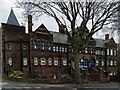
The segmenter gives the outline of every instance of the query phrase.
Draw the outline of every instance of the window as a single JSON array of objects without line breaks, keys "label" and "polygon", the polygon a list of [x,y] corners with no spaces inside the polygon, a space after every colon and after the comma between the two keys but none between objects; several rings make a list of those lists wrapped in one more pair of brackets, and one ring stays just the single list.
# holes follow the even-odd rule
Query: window
[{"label": "window", "polygon": [[110,60],[110,66],[113,66],[113,60]]},{"label": "window", "polygon": [[110,72],[110,76],[113,76],[113,74],[114,73]]},{"label": "window", "polygon": [[44,50],[45,50],[45,41],[42,41],[41,44],[41,49]]},{"label": "window", "polygon": [[38,58],[36,57],[34,57],[34,65],[38,65]]},{"label": "window", "polygon": [[8,50],[12,50],[12,45],[10,44],[8,44],[7,47]]},{"label": "window", "polygon": [[25,44],[23,44],[23,50],[26,50],[27,49],[27,45]]},{"label": "window", "polygon": [[56,50],[58,53],[58,46],[56,46]]},{"label": "window", "polygon": [[67,52],[67,48],[65,48],[65,52]]},{"label": "window", "polygon": [[66,66],[67,64],[67,59],[65,58],[63,58],[63,66]]},{"label": "window", "polygon": [[109,55],[109,49],[107,49],[107,55]]},{"label": "window", "polygon": [[63,51],[62,50],[62,47],[59,47],[59,52]]},{"label": "window", "polygon": [[116,67],[117,63],[116,60],[114,60],[114,64]]},{"label": "window", "polygon": [[101,54],[104,55],[104,51],[102,49]]},{"label": "window", "polygon": [[81,59],[80,62],[80,68],[87,68],[88,67],[88,63],[87,60],[85,60]]},{"label": "window", "polygon": [[113,54],[113,50],[112,48],[110,52],[111,54],[112,56]]},{"label": "window", "polygon": [[27,58],[23,58],[23,65],[26,66],[27,64]]},{"label": "window", "polygon": [[12,57],[8,58],[8,65],[11,66],[12,66],[12,58],[10,58]]},{"label": "window", "polygon": [[34,40],[34,49],[37,49],[38,48],[38,44],[37,40]]},{"label": "window", "polygon": [[46,59],[45,58],[41,58],[41,65],[46,65]]},{"label": "window", "polygon": [[80,47],[79,53],[82,53],[82,49]]},{"label": "window", "polygon": [[107,66],[109,66],[109,60],[107,60]]},{"label": "window", "polygon": [[88,53],[88,48],[85,48],[85,53]]},{"label": "window", "polygon": [[93,54],[93,50],[92,47],[90,53]]},{"label": "window", "polygon": [[97,51],[96,49],[95,54],[98,55],[98,50]]},{"label": "window", "polygon": [[57,66],[58,64],[58,58],[54,58],[54,65]]},{"label": "window", "polygon": [[114,56],[116,56],[117,52],[118,51],[114,50]]},{"label": "window", "polygon": [[53,47],[53,51],[56,51],[56,47],[54,45]]},{"label": "window", "polygon": [[52,43],[50,41],[48,44],[48,50],[51,51],[52,49]]},{"label": "window", "polygon": [[100,61],[96,60],[96,66],[99,66],[99,62]]},{"label": "window", "polygon": [[50,58],[48,58],[48,64],[49,66],[52,65],[52,59]]},{"label": "window", "polygon": [[62,47],[62,52],[64,52],[64,47]]},{"label": "window", "polygon": [[104,66],[104,60],[101,60],[101,66]]}]

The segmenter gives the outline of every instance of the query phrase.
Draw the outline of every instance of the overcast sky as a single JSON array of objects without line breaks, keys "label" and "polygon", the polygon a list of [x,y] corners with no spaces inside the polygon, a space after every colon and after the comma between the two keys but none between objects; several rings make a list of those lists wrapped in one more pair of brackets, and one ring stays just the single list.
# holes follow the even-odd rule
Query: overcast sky
[{"label": "overcast sky", "polygon": [[[21,26],[23,22],[24,24],[23,20],[22,15],[21,13],[23,12],[19,9],[15,8],[15,0],[0,0],[0,23],[6,23],[7,21],[7,19],[10,13],[12,7],[13,9],[13,10],[17,18],[19,23],[20,23]],[[53,18],[51,18],[47,16],[42,16],[39,20],[35,21],[33,21],[34,26],[33,24],[33,30],[35,30],[38,26],[39,28],[39,24],[40,25],[43,23],[46,27],[48,30],[53,31],[57,31],[58,33],[58,27]],[[94,36],[96,37],[97,35],[97,39],[99,35],[100,39],[102,36],[104,39],[104,35],[103,32],[99,31],[101,32],[99,32]],[[114,36],[115,41],[117,41],[117,37]],[[117,35],[117,33],[114,34]]]},{"label": "overcast sky", "polygon": [[[19,23],[20,23],[21,26],[23,22],[22,13],[22,11],[21,10],[16,8],[15,5],[15,0],[0,0],[0,17],[3,17],[1,18],[0,19],[0,23],[6,23],[7,21],[7,19],[10,13],[12,7],[13,9],[13,10],[17,18]],[[42,23],[49,29],[47,30],[54,31],[58,31],[58,29],[57,25],[54,21],[54,19],[47,16],[43,16],[36,22],[37,21],[33,21],[34,27],[33,25],[33,30],[34,30],[38,27],[40,27],[38,26],[42,24]]]}]

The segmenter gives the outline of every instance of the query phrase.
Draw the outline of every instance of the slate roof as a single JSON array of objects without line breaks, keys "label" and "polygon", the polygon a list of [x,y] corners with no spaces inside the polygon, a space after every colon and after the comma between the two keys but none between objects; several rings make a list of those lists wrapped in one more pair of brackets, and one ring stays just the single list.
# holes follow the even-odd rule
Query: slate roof
[{"label": "slate roof", "polygon": [[8,18],[7,23],[8,24],[10,24],[20,26],[18,21],[14,13],[14,12],[12,8]]},{"label": "slate roof", "polygon": [[93,39],[96,41],[96,47],[105,47],[105,40],[96,38]]},{"label": "slate roof", "polygon": [[68,44],[68,36],[64,34],[62,34],[58,32],[56,32],[50,31],[51,34],[53,34],[53,42],[61,43],[66,44]]}]

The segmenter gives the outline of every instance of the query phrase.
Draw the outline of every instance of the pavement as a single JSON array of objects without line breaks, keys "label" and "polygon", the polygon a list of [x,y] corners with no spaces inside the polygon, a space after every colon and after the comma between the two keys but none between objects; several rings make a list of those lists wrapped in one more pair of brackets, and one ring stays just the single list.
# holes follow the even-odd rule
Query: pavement
[{"label": "pavement", "polygon": [[[110,83],[106,82],[102,83],[103,82],[96,82],[82,83],[81,85],[69,84],[45,84],[33,83],[29,83],[17,82],[11,81],[4,79],[3,80],[1,84],[0,85],[6,90],[13,89],[17,90],[15,89],[21,89],[22,90],[23,88],[26,89],[31,89],[32,88],[34,90],[36,89],[41,90],[41,88],[43,88],[47,90],[49,89],[47,88],[67,88],[64,90],[120,90],[120,84],[115,82],[108,82]],[[96,88],[98,89],[95,89]]]}]

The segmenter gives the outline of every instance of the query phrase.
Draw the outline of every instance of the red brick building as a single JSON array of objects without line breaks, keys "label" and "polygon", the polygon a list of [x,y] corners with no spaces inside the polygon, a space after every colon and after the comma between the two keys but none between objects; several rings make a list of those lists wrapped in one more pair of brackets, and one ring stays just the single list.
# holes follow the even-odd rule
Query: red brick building
[{"label": "red brick building", "polygon": [[[74,70],[74,61],[72,57],[72,48],[70,48],[70,44],[69,44],[67,35],[65,35],[64,30],[65,28],[62,24],[59,32],[55,32],[49,31],[42,23],[34,32],[32,29],[32,16],[28,16],[28,33],[25,33],[25,27],[19,25],[19,24],[13,12],[13,10],[12,9],[9,17],[7,23],[2,23],[2,41],[3,49],[2,47],[3,53],[3,69],[4,73],[6,73],[10,71],[19,70],[23,71],[23,72],[27,78],[29,74],[30,73],[38,75],[40,76],[38,77],[43,77],[47,79],[51,78],[52,79],[59,79],[60,76],[64,74],[68,74],[72,75],[72,73]],[[79,55],[81,74],[82,80],[86,79],[86,77],[90,80],[99,80],[99,76],[104,77],[99,75],[104,75],[104,74],[100,74],[100,72],[104,73],[104,69],[105,70],[111,75],[116,75],[117,73],[117,63],[116,59],[117,51],[117,45],[114,40],[113,38],[109,39],[109,35],[106,35],[106,39],[104,40],[91,38],[88,45],[84,48],[80,48]],[[86,34],[90,32],[86,31]]]}]

